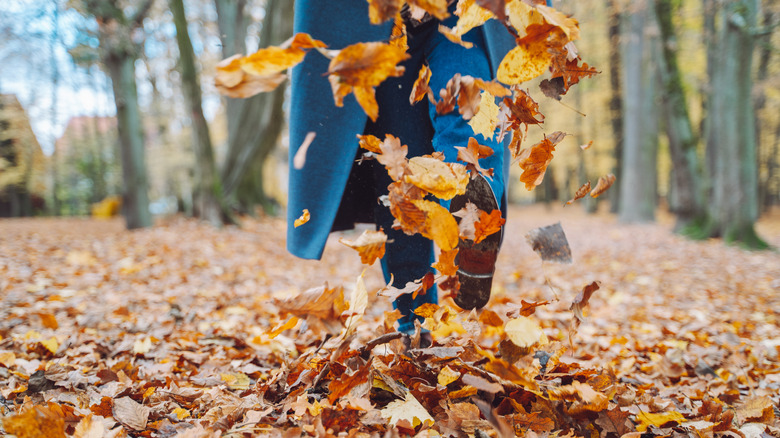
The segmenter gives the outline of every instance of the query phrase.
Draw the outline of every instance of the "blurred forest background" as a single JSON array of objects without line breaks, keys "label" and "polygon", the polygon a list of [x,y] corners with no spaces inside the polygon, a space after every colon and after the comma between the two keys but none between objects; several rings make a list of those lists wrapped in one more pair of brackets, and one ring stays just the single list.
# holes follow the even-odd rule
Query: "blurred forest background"
[{"label": "blurred forest background", "polygon": [[[180,213],[200,217],[216,225],[234,222],[239,214],[284,214],[288,149],[285,119],[289,109],[285,87],[245,100],[223,99],[213,85],[215,66],[221,59],[281,43],[292,35],[292,4],[279,0],[3,0],[0,9],[0,217],[43,215],[124,215],[129,229],[150,226],[154,216]],[[614,186],[600,199],[585,198],[580,207],[593,212],[602,204],[626,222],[653,222],[658,211],[669,211],[677,218],[677,230],[697,238],[720,237],[758,248],[765,245],[752,227],[760,215],[780,206],[780,12],[779,0],[609,0],[598,2],[555,0],[553,6],[578,18],[583,37],[576,43],[585,61],[601,70],[601,75],[584,80],[559,102],[542,96],[537,80],[526,85],[547,116],[542,129],[532,128],[526,147],[557,129],[571,134],[558,148],[542,185],[529,193],[511,176],[510,196],[514,202],[566,202],[584,182],[612,172],[618,177]]]}]

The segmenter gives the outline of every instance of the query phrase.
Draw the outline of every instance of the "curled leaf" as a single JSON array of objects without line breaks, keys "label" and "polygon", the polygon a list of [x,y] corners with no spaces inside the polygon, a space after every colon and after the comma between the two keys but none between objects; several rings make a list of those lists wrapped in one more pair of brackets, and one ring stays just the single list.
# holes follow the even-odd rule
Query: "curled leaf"
[{"label": "curled leaf", "polygon": [[616,180],[615,174],[608,174],[608,175],[600,177],[596,186],[590,193],[590,197],[596,198],[602,194],[613,185]]}]

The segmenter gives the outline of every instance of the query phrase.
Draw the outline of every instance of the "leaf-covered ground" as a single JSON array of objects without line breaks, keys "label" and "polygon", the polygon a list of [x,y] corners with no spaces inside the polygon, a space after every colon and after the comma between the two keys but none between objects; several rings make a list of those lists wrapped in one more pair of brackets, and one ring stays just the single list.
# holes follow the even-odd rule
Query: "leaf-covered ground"
[{"label": "leaf-covered ground", "polygon": [[[217,230],[191,220],[170,219],[148,230],[126,232],[120,220],[34,219],[0,221],[0,408],[4,432],[20,437],[105,436],[191,437],[296,436],[573,436],[594,438],[668,436],[757,438],[780,435],[778,400],[780,381],[780,254],[769,252],[753,253],[722,245],[719,241],[691,242],[669,233],[670,224],[624,226],[608,215],[584,216],[579,208],[513,208],[498,269],[493,299],[483,312],[459,313],[448,297],[441,300],[441,308],[427,308],[435,346],[401,355],[401,342],[384,335],[392,316],[389,300],[375,295],[384,285],[377,265],[368,269],[362,281],[359,255],[333,238],[321,263],[289,257],[284,248],[284,225],[280,219],[245,220],[243,228]],[[528,230],[561,221],[575,258],[573,265],[544,264],[523,239]],[[549,342],[523,351],[507,347],[504,324],[532,311],[521,303],[542,303],[528,319],[541,325]],[[581,289],[595,280],[601,284],[584,310],[587,316],[575,331],[570,306]],[[780,213],[761,221],[758,230],[776,246],[780,246]],[[366,287],[368,302],[362,315],[362,285]]]}]

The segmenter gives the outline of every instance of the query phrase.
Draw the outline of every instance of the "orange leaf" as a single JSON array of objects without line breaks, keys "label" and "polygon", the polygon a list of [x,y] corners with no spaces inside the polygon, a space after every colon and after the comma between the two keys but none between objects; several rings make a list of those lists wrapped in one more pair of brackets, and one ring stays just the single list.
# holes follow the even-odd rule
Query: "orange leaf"
[{"label": "orange leaf", "polygon": [[418,74],[418,77],[414,84],[410,97],[410,104],[413,104],[422,100],[427,94],[432,99],[432,92],[429,85],[431,77],[431,70],[427,65],[423,65]]},{"label": "orange leaf", "polygon": [[608,175],[600,177],[596,186],[590,193],[590,197],[596,198],[602,194],[613,185],[616,180],[615,174],[608,174]]},{"label": "orange leaf", "polygon": [[65,420],[46,407],[40,406],[34,406],[17,415],[11,415],[3,418],[2,423],[6,433],[12,434],[19,438],[65,438]]},{"label": "orange leaf", "polygon": [[411,202],[418,208],[425,213],[425,223],[421,234],[430,239],[440,248],[444,250],[452,250],[457,246],[458,240],[458,225],[451,213],[439,204],[440,203],[424,200],[416,200]]},{"label": "orange leaf", "polygon": [[584,317],[582,311],[588,304],[590,298],[594,292],[600,288],[600,284],[597,280],[584,287],[582,291],[576,296],[571,305],[570,309],[574,314],[579,321],[583,321]]},{"label": "orange leaf", "polygon": [[382,231],[366,230],[353,242],[340,237],[339,242],[358,251],[361,258],[361,263],[371,265],[378,259],[383,258],[385,251],[385,244],[387,240],[387,235]]},{"label": "orange leaf", "polygon": [[294,221],[294,227],[296,228],[306,223],[310,220],[310,213],[308,209],[304,209],[302,212],[301,216]]},{"label": "orange leaf", "polygon": [[362,135],[358,134],[359,144],[360,147],[376,154],[381,154],[381,144],[383,142],[376,137],[372,135]]},{"label": "orange leaf", "polygon": [[545,138],[537,144],[526,150],[520,155],[520,166],[523,170],[520,179],[525,185],[528,190],[531,190],[542,182],[547,168],[553,157],[553,152],[557,144],[565,137],[564,133],[557,131],[550,136]]},{"label": "orange leaf", "polygon": [[397,65],[408,57],[404,49],[394,45],[377,42],[358,43],[345,47],[330,62],[328,72],[336,105],[340,107],[343,105],[343,97],[350,92],[354,91],[356,99],[369,117],[375,121],[378,116],[378,105],[375,98],[374,89],[390,76],[400,77],[404,72],[404,67]]},{"label": "orange leaf", "polygon": [[591,189],[591,185],[590,181],[588,181],[579,188],[576,192],[574,198],[566,202],[565,205],[569,205],[573,203],[575,201],[584,197],[588,194]]},{"label": "orange leaf", "polygon": [[500,231],[506,220],[502,218],[500,210],[493,210],[490,214],[480,210],[480,217],[479,221],[475,222],[475,237],[474,242],[479,243],[489,236]]},{"label": "orange leaf", "polygon": [[467,163],[466,168],[473,172],[478,172],[487,177],[493,176],[493,169],[485,169],[480,166],[478,160],[493,155],[494,151],[490,147],[479,144],[475,138],[471,137],[469,139],[467,147],[462,147],[456,146],[458,153],[457,160]]},{"label": "orange leaf", "polygon": [[431,266],[443,275],[448,276],[454,276],[457,272],[457,265],[455,265],[455,259],[459,250],[456,248],[449,251],[441,250],[437,262]]},{"label": "orange leaf", "polygon": [[400,12],[402,4],[402,0],[368,0],[369,8],[369,19],[372,24],[379,24],[387,20],[396,16]]}]

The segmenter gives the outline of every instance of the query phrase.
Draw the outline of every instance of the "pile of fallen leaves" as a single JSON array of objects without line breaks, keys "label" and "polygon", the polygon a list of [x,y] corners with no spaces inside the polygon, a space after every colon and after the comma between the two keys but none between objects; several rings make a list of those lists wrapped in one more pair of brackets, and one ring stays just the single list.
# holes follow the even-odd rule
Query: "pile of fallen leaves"
[{"label": "pile of fallen leaves", "polygon": [[[460,312],[449,298],[419,310],[433,334],[434,346],[405,353],[391,326],[397,314],[378,292],[387,290],[376,267],[364,271],[355,252],[333,240],[322,263],[297,260],[284,253],[280,220],[246,220],[243,228],[219,231],[190,220],[174,219],[148,230],[128,232],[116,221],[45,219],[0,221],[0,291],[3,301],[0,319],[0,397],[4,432],[19,437],[148,437],[277,436],[600,436],[731,436],[743,438],[780,436],[777,407],[780,390],[779,323],[780,256],[775,253],[750,253],[715,242],[691,243],[672,235],[664,225],[621,226],[610,216],[585,216],[571,208],[549,212],[537,207],[511,210],[492,301],[481,312]],[[573,265],[543,263],[523,236],[532,229],[559,220],[570,239]],[[356,240],[358,234],[347,234],[341,240]]]}]

